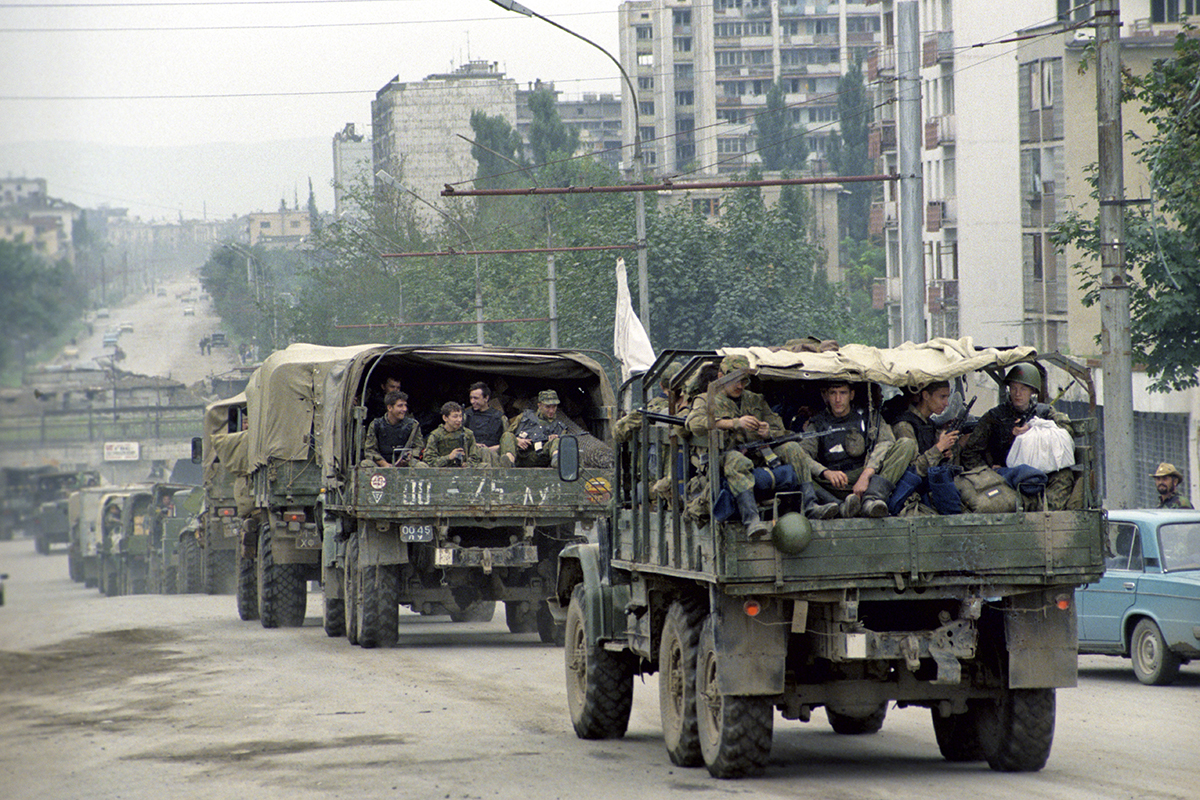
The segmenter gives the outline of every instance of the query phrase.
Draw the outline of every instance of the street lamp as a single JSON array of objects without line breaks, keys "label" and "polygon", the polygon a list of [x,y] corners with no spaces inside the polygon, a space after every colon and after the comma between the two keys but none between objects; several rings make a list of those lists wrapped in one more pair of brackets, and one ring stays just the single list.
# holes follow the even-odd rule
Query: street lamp
[{"label": "street lamp", "polygon": [[[629,91],[633,110],[634,178],[639,185],[644,182],[643,156],[640,137],[638,100],[633,82],[617,58],[599,44],[553,20],[539,14],[513,0],[490,0],[495,4],[507,10],[529,17],[537,18],[594,47],[612,61],[619,71]],[[647,267],[645,205],[644,192],[634,192],[638,266],[639,315],[646,330],[650,329],[648,276]]]},{"label": "street lamp", "polygon": [[[266,338],[265,331],[261,330],[263,324],[262,315],[262,289],[261,285],[263,269],[261,262],[251,251],[234,242],[224,242],[222,246],[243,255],[247,260],[247,275],[248,289],[252,283],[254,290],[256,311],[259,317],[255,332],[255,345],[258,346],[258,337],[260,333]],[[272,292],[272,349],[277,346],[278,338],[277,316],[276,312],[274,292]],[[253,265],[257,265],[257,269],[253,269]]]},{"label": "street lamp", "polygon": [[[473,238],[464,226],[447,213],[412,190],[405,186],[384,170],[378,170],[375,177],[410,195],[433,210],[459,229],[471,243],[472,249],[478,251]],[[483,309],[480,276],[479,254],[475,253],[475,304],[477,343],[483,346],[484,340]]]}]

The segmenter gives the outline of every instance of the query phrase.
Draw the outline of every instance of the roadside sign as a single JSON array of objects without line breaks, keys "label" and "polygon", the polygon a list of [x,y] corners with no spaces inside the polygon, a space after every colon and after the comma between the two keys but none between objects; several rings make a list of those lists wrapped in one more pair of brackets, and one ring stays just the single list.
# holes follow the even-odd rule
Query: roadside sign
[{"label": "roadside sign", "polygon": [[104,461],[136,461],[140,459],[140,442],[104,442]]}]

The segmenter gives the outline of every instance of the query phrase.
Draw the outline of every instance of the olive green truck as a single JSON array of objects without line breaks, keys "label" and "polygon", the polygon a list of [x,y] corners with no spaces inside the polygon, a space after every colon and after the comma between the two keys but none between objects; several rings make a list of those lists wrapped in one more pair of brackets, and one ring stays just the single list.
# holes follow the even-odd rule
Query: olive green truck
[{"label": "olive green truck", "polygon": [[[1091,448],[1094,419],[1071,420],[1076,446],[1077,509],[807,520],[785,491],[758,501],[771,535],[751,539],[738,518],[714,523],[720,486],[721,433],[691,437],[669,418],[653,421],[617,447],[613,512],[597,543],[567,547],[562,551],[552,607],[566,622],[565,673],[570,714],[578,737],[597,740],[625,735],[637,676],[657,673],[664,741],[671,761],[678,766],[706,766],[715,777],[730,778],[760,773],[768,763],[775,717],[806,722],[821,706],[837,734],[869,734],[880,730],[889,708],[927,707],[940,753],[949,761],[985,761],[996,771],[1034,771],[1044,766],[1052,746],[1056,688],[1075,686],[1077,676],[1075,590],[1103,572],[1103,513],[1095,503]],[[1031,349],[977,350],[967,341],[938,341],[888,351],[856,346],[820,353],[753,348],[704,353],[665,352],[642,380],[653,388],[670,362],[684,366],[670,386],[675,394],[702,368],[729,353],[748,355],[753,375],[750,385],[774,406],[819,405],[822,380],[848,379],[874,421],[885,393],[944,378],[960,386],[1036,357]],[[665,478],[675,487],[665,497],[650,490]],[[1087,373],[1067,365],[1074,379],[1088,382]],[[647,387],[631,405],[644,404],[651,396]]]}]

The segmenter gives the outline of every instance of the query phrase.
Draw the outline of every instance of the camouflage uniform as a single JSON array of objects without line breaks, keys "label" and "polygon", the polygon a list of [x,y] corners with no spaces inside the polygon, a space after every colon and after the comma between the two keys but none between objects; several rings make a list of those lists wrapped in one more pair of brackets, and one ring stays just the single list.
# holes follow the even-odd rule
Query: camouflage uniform
[{"label": "camouflage uniform", "polygon": [[[556,417],[552,420],[531,409],[527,409],[510,422],[508,429],[501,438],[500,447],[501,465],[507,465],[506,454],[513,454],[515,467],[547,467],[555,463],[559,438],[549,439],[550,436],[560,437],[567,432],[566,424]],[[558,398],[555,390],[546,390],[539,393],[538,402],[545,405],[558,405]],[[527,449],[521,449],[516,441],[520,432],[532,432],[533,443]]]},{"label": "camouflage uniform", "polygon": [[[984,414],[963,446],[961,453],[962,466],[967,470],[980,466],[1005,467],[1009,450],[1015,440],[1012,431],[1028,412],[1018,411],[1010,401],[1006,400]],[[1050,510],[1080,507],[1082,497],[1075,491],[1075,474],[1069,467],[1048,473],[1048,482],[1043,494],[1046,506]],[[1069,417],[1055,410],[1047,404],[1038,403],[1031,409],[1034,416],[1054,421],[1059,427],[1069,430]]]},{"label": "camouflage uniform", "polygon": [[[406,416],[394,425],[389,424],[385,416],[373,420],[368,427],[364,446],[365,456],[374,466],[381,459],[392,463],[391,452],[385,457],[381,452],[381,438],[385,448],[391,451],[393,447],[402,447],[412,449],[414,461],[425,443],[419,425],[414,418]],[[391,447],[386,446],[390,443]]]},{"label": "camouflage uniform", "polygon": [[[870,417],[853,408],[845,417],[837,418],[827,409],[814,416],[810,422],[812,430],[818,431],[843,429],[839,432],[818,438],[804,440],[802,444],[811,465],[811,477],[833,496],[843,498],[849,494],[864,470],[869,467],[879,476],[894,486],[917,455],[917,443],[915,439],[904,439],[897,441],[890,426],[881,422],[874,431]],[[834,488],[822,475],[827,470],[845,472],[848,485],[843,489]]]},{"label": "camouflage uniform", "polygon": [[[482,461],[480,450],[476,446],[474,433],[465,427],[453,432],[447,430],[444,423],[431,433],[426,443],[422,461],[433,467],[479,466]],[[464,449],[464,455],[459,458],[452,459],[450,453],[459,448]]]},{"label": "camouflage uniform", "polygon": [[1160,495],[1158,508],[1175,509],[1192,509],[1193,505],[1188,498],[1179,494],[1179,487],[1184,479],[1182,473],[1172,464],[1168,462],[1162,462],[1151,476],[1153,478],[1175,477],[1177,482],[1171,494],[1164,496]]}]

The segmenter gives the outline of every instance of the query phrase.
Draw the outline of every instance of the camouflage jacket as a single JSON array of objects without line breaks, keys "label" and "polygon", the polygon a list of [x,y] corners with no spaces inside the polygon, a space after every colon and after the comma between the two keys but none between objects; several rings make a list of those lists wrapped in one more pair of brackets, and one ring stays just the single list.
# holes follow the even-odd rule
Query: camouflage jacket
[{"label": "camouflage jacket", "polygon": [[1159,508],[1176,509],[1192,509],[1193,505],[1189,499],[1176,493],[1164,498],[1160,497]]},{"label": "camouflage jacket", "polygon": [[[433,467],[475,466],[481,463],[481,456],[473,432],[465,427],[453,432],[448,431],[443,423],[431,433],[426,443],[422,460]],[[457,448],[463,448],[464,454],[460,460],[453,460],[450,455]]]},{"label": "camouflage jacket", "polygon": [[[780,416],[769,407],[762,395],[744,390],[739,402],[718,389],[713,396],[713,420],[734,419],[750,414],[761,421],[768,423],[770,429],[767,437],[762,437],[740,428],[722,432],[725,436],[722,446],[724,448],[737,444],[782,436],[787,433]],[[702,394],[695,399],[686,419],[686,427],[694,436],[705,436],[709,431],[708,401],[707,394]]]}]

